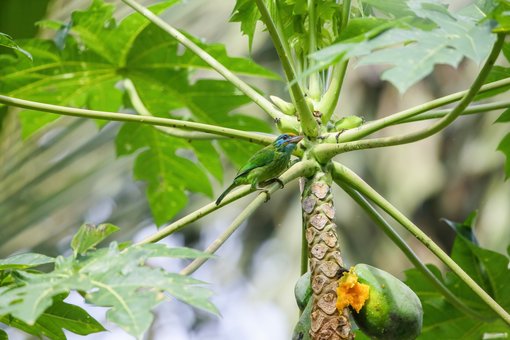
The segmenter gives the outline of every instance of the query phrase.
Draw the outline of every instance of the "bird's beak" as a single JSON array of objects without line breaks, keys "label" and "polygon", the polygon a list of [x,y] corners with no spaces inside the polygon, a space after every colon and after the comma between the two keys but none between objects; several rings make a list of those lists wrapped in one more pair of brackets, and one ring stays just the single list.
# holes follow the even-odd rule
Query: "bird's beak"
[{"label": "bird's beak", "polygon": [[303,136],[297,135],[299,136],[294,136],[289,139],[289,143],[293,143],[296,144],[300,142],[303,138]]}]

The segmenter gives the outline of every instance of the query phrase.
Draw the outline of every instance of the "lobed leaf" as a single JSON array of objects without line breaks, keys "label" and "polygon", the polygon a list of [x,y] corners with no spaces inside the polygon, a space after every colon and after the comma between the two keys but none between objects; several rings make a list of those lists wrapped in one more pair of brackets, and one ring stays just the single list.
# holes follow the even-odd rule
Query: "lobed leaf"
[{"label": "lobed leaf", "polygon": [[147,266],[146,261],[153,257],[196,258],[206,254],[187,248],[168,248],[161,244],[137,245],[121,250],[115,242],[109,247],[87,252],[83,257],[57,257],[54,271],[48,273],[28,272],[19,273],[19,279],[11,284],[0,288],[0,322],[9,323],[34,335],[43,335],[60,340],[62,327],[78,334],[86,334],[104,330],[80,308],[62,302],[63,297],[71,290],[76,290],[84,293],[86,302],[99,306],[108,307],[107,318],[138,338],[141,338],[152,322],[153,318],[151,311],[155,306],[166,299],[165,292],[194,306],[217,314],[217,310],[209,300],[211,292],[203,287],[203,282],[183,275],[167,272],[157,267]]},{"label": "lobed leaf", "polygon": [[55,259],[41,254],[33,253],[24,253],[11,256],[5,259],[0,259],[0,270],[10,270],[15,269],[22,270],[34,267],[44,264],[54,263]]},{"label": "lobed leaf", "polygon": [[393,20],[393,26],[398,26],[388,30],[388,24],[382,24],[361,35],[342,41],[312,55],[313,58],[319,61],[322,68],[343,60],[359,57],[359,65],[373,65],[378,64],[391,65],[388,69],[382,73],[381,78],[389,81],[397,87],[400,92],[405,92],[409,87],[425,77],[432,72],[436,64],[446,64],[456,67],[465,56],[479,64],[487,56],[495,39],[489,22],[484,21],[480,11],[473,5],[466,8],[456,13],[449,12],[444,6],[434,2],[425,2],[421,0],[413,0],[408,2],[409,9],[420,19],[433,24],[434,28],[430,29],[426,26],[415,25],[411,28],[400,27],[399,20]]},{"label": "lobed leaf", "polygon": [[505,164],[505,180],[509,178],[510,178],[510,133],[504,137],[500,143],[497,148],[497,150],[502,152],[505,156],[506,157]]},{"label": "lobed leaf", "polygon": [[0,32],[0,46],[1,46],[18,51],[21,55],[30,60],[32,60],[33,59],[31,54],[22,48],[8,35],[4,33]]},{"label": "lobed leaf", "polygon": [[[34,64],[8,56],[0,56],[0,93],[42,102],[107,111],[117,111],[123,106],[123,92],[118,86],[120,80],[130,78],[144,104],[153,115],[197,121],[249,130],[254,130],[262,125],[265,131],[269,131],[267,123],[230,112],[250,101],[227,81],[207,79],[197,80],[192,78],[194,70],[211,68],[188,50],[181,51],[177,42],[137,12],[118,22],[113,18],[114,6],[101,0],[94,0],[88,9],[74,12],[69,23],[46,22],[41,24],[60,30],[58,48],[53,41],[36,39],[27,41],[23,46],[34,55]],[[189,142],[166,136],[153,128],[137,128],[126,125],[118,135],[117,148],[119,155],[125,155],[140,150],[134,165],[135,178],[147,181],[147,196],[157,225],[165,223],[187,204],[189,192],[197,192],[212,197],[212,189],[207,172],[219,180],[222,176],[222,167],[216,146],[207,141]],[[275,79],[279,77],[248,59],[228,56],[224,47],[219,44],[207,44],[185,33],[191,39],[232,71],[240,74]],[[24,137],[28,137],[39,129],[57,119],[58,115],[23,110],[20,115]],[[158,14],[179,1],[172,0],[153,5],[150,10]]]},{"label": "lobed leaf", "polygon": [[67,338],[63,330],[65,329],[76,334],[85,335],[105,331],[104,327],[96,320],[89,315],[85,310],[77,306],[64,302],[65,294],[54,298],[53,304],[45,311],[41,315],[32,326],[18,319],[8,315],[0,317],[0,321],[8,326],[17,328],[25,332],[39,337],[43,336],[53,340],[64,340]]},{"label": "lobed leaf", "polygon": [[[452,291],[470,308],[485,316],[486,320],[466,314],[450,304],[418,270],[414,269],[406,271],[406,282],[417,294],[422,302],[425,317],[420,339],[468,339],[483,338],[489,334],[503,333],[508,332],[508,326],[463,282],[449,271],[444,279],[438,268],[432,265],[428,265],[429,269]],[[458,232],[451,254],[452,259],[459,265],[507,311],[510,307],[510,296],[507,284],[510,280],[509,259],[504,255],[478,246]],[[463,223],[465,228],[470,222],[472,229],[474,218],[469,218]]]},{"label": "lobed leaf", "polygon": [[83,255],[85,253],[107,237],[113,233],[121,229],[111,224],[101,224],[97,226],[90,224],[83,224],[78,231],[74,236],[71,242],[71,248],[73,249],[75,257],[79,254]]}]

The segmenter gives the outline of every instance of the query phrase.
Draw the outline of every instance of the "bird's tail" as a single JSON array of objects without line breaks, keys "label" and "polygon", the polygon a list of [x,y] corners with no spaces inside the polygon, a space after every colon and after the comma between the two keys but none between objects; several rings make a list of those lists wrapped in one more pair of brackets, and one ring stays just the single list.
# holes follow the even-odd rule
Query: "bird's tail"
[{"label": "bird's tail", "polygon": [[232,190],[236,187],[236,184],[234,183],[232,183],[218,198],[215,203],[217,204],[215,205],[219,205],[225,196]]}]

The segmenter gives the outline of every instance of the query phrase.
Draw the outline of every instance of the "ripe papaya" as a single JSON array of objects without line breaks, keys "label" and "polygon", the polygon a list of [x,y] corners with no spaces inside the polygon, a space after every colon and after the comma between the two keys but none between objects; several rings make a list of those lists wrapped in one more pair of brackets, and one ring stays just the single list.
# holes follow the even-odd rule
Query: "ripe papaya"
[{"label": "ripe papaya", "polygon": [[358,277],[358,281],[369,286],[369,296],[359,311],[360,312],[352,311],[353,318],[360,329],[367,335],[374,339],[383,340],[409,340],[416,339],[421,332],[423,313],[421,302],[415,293],[406,285],[401,281],[392,275],[380,269],[364,264],[357,264],[354,268],[354,272]]}]

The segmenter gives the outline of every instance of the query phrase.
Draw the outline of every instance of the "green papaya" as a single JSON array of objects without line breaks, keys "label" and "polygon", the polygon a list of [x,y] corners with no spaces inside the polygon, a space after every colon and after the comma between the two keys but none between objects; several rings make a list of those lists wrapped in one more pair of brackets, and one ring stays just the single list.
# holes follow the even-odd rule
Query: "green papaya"
[{"label": "green papaya", "polygon": [[307,305],[310,298],[312,294],[312,291],[310,281],[311,273],[307,272],[299,278],[295,286],[294,291],[295,296],[297,304],[300,310],[303,311]]},{"label": "green papaya", "polygon": [[312,295],[312,291],[310,281],[311,273],[307,272],[299,278],[295,286],[294,291],[295,296],[297,304],[301,312],[300,317],[293,331],[292,340],[310,340],[311,315],[312,301],[311,297]]},{"label": "green papaya", "polygon": [[312,303],[313,299],[312,298],[308,298],[306,305],[293,331],[292,340],[310,340],[311,314],[312,307]]},{"label": "green papaya", "polygon": [[367,335],[374,339],[383,340],[409,340],[416,339],[421,331],[423,314],[421,302],[417,296],[409,287],[392,275],[380,269],[364,264],[359,264],[354,267],[354,272],[358,277],[358,281],[369,286],[369,296],[363,305],[359,312],[353,311],[352,316],[359,328]]}]

